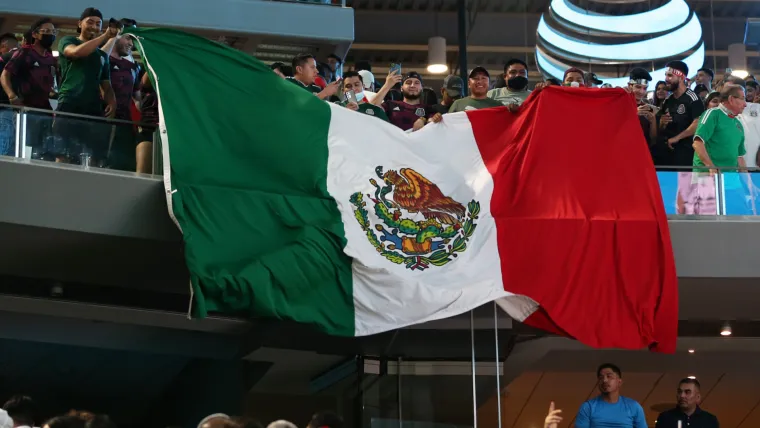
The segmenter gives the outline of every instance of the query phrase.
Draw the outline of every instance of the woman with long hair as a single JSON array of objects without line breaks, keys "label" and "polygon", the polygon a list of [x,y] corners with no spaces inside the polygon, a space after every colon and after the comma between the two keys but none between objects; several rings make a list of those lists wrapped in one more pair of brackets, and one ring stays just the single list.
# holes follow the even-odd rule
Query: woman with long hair
[{"label": "woman with long hair", "polygon": [[670,94],[667,88],[667,85],[665,81],[658,81],[655,86],[653,97],[653,104],[659,109],[662,105],[664,101]]}]

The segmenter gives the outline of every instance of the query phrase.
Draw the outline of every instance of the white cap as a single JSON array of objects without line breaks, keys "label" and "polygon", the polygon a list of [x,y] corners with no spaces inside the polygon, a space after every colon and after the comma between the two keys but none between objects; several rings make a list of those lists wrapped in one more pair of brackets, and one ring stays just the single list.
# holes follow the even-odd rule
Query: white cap
[{"label": "white cap", "polygon": [[362,71],[358,71],[358,73],[362,78],[364,89],[368,90],[372,87],[371,86],[375,81],[375,79],[374,74],[367,70],[360,70]]},{"label": "white cap", "polygon": [[0,428],[13,428],[13,421],[6,411],[0,408]]}]

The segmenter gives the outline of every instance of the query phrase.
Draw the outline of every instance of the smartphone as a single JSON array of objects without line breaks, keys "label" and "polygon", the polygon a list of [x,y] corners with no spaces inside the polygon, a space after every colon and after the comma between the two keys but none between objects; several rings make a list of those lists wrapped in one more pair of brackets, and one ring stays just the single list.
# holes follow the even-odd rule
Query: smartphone
[{"label": "smartphone", "polygon": [[400,75],[401,73],[401,64],[396,63],[392,63],[390,66],[390,71],[391,73],[395,71],[396,73]]},{"label": "smartphone", "polygon": [[358,104],[358,101],[355,92],[352,90],[348,90],[350,91],[346,91],[345,95],[347,104],[348,103],[353,103],[351,102]]}]

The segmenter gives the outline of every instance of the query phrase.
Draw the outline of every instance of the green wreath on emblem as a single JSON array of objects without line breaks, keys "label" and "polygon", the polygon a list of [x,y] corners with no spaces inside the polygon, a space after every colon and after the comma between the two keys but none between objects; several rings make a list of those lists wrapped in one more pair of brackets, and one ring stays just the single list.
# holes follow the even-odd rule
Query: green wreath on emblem
[{"label": "green wreath on emblem", "polygon": [[[383,173],[383,167],[377,166],[376,173],[385,185],[381,187],[374,178],[369,180],[376,190],[374,196],[367,193],[366,198],[371,201],[374,214],[381,220],[383,224],[372,225],[369,220],[365,196],[361,191],[351,195],[349,200],[354,207],[354,216],[371,244],[381,256],[396,264],[404,264],[407,269],[424,271],[431,266],[445,266],[467,249],[467,244],[475,232],[481,204],[473,199],[465,207],[441,193],[437,186],[412,169],[404,168],[398,172],[391,170]],[[415,220],[401,217],[405,213],[421,213],[426,220]],[[385,197],[392,192],[390,200]]]}]

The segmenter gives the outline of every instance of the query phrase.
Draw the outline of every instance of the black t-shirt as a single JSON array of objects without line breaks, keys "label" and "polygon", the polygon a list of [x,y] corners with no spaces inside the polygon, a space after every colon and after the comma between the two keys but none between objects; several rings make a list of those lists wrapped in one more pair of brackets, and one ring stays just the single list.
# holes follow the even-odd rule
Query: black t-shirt
[{"label": "black t-shirt", "polygon": [[[665,100],[657,115],[658,119],[669,112],[672,118],[672,122],[663,129],[660,129],[658,136],[658,144],[665,144],[668,139],[677,135],[685,130],[691,125],[694,120],[698,119],[705,109],[703,103],[696,93],[688,89],[679,97],[676,98],[673,93]],[[692,146],[693,136],[688,136],[673,145],[674,151],[672,160],[668,162],[674,165],[679,165],[690,166],[692,163],[694,150]]]},{"label": "black t-shirt", "polygon": [[451,105],[444,105],[441,103],[439,103],[434,105],[430,108],[432,109],[434,113],[445,114],[449,112]]},{"label": "black t-shirt", "polygon": [[697,407],[696,411],[690,416],[687,415],[679,409],[677,408],[663,412],[658,416],[656,423],[656,428],[677,428],[679,419],[682,423],[682,428],[719,428],[718,420],[714,415]]},{"label": "black t-shirt", "polygon": [[[658,118],[669,112],[673,119],[671,123],[661,131],[661,135],[667,138],[670,138],[677,135],[689,127],[693,121],[697,119],[705,110],[704,105],[696,93],[688,89],[679,97],[676,99],[672,93],[664,102],[662,107],[658,113]],[[678,143],[687,142],[690,147],[692,137],[686,137]]]}]

